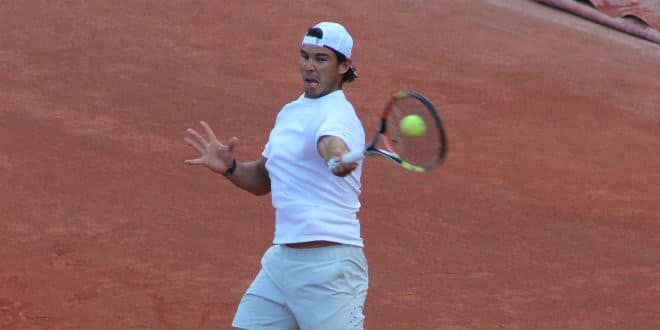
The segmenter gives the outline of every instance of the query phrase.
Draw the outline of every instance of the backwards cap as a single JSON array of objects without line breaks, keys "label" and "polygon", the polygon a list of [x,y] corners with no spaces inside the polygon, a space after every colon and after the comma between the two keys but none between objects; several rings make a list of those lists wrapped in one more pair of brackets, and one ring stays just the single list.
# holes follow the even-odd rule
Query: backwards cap
[{"label": "backwards cap", "polygon": [[351,59],[351,54],[353,43],[353,39],[345,28],[340,24],[332,22],[321,22],[313,27],[322,30],[322,37],[318,38],[313,36],[305,35],[302,41],[302,44],[310,44],[318,46],[330,48],[344,55],[347,59]]}]

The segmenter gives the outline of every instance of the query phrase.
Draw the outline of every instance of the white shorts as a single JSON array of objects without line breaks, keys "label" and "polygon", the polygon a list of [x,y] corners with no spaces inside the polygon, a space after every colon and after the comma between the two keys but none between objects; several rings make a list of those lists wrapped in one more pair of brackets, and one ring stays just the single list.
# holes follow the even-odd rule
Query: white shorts
[{"label": "white shorts", "polygon": [[283,245],[274,245],[268,249],[261,260],[262,268],[240,302],[232,326],[238,328],[252,330],[287,330],[291,329],[312,330],[363,329],[364,318],[363,311],[368,285],[368,269],[362,247],[343,245],[303,249],[290,248]]}]

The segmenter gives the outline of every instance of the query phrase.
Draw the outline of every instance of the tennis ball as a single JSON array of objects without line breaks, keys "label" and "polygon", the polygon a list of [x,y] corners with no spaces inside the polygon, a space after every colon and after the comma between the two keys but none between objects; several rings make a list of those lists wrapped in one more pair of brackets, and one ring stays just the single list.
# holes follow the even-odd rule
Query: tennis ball
[{"label": "tennis ball", "polygon": [[425,135],[426,131],[426,125],[424,119],[420,116],[415,114],[411,114],[406,116],[401,120],[399,125],[400,127],[400,132],[405,135],[411,137],[419,137]]}]

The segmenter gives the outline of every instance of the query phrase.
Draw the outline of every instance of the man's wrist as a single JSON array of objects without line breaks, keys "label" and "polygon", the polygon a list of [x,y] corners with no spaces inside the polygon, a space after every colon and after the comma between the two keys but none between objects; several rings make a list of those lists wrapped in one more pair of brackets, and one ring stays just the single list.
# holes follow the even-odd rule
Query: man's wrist
[{"label": "man's wrist", "polygon": [[237,166],[237,163],[236,159],[233,159],[231,164],[223,174],[224,176],[228,177],[234,174],[235,171]]}]

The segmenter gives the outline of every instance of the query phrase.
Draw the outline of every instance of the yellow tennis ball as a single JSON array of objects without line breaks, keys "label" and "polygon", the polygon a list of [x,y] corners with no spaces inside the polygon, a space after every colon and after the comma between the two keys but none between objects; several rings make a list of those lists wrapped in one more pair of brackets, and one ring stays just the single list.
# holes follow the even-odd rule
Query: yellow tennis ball
[{"label": "yellow tennis ball", "polygon": [[420,116],[415,114],[411,114],[406,116],[401,120],[399,125],[400,127],[400,132],[405,135],[411,137],[419,137],[425,135],[427,128],[424,119]]}]

